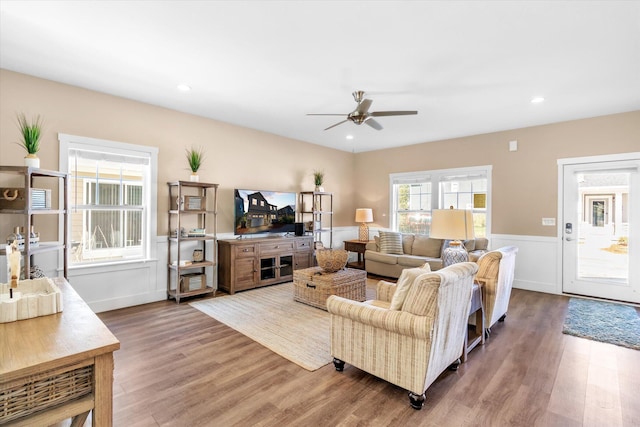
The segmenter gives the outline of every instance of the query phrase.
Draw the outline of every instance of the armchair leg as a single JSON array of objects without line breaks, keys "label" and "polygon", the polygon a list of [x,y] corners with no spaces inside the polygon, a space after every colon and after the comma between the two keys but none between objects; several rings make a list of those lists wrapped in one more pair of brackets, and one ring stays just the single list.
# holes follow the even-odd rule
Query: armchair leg
[{"label": "armchair leg", "polygon": [[502,315],[498,320],[498,322],[504,322],[506,317],[506,313]]},{"label": "armchair leg", "polygon": [[459,359],[458,359],[450,365],[448,367],[449,370],[452,371],[457,371],[460,364],[461,364],[461,360]]},{"label": "armchair leg", "polygon": [[410,404],[412,408],[417,410],[421,410],[424,405],[425,399],[426,401],[426,396],[424,393],[420,395],[411,392],[408,393]]},{"label": "armchair leg", "polygon": [[333,361],[336,371],[342,372],[344,369],[345,362],[339,359],[335,358],[333,358]]}]

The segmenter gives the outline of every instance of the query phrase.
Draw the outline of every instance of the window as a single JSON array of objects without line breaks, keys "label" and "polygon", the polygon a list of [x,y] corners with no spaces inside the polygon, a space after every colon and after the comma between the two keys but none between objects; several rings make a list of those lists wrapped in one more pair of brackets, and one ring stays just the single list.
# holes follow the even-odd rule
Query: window
[{"label": "window", "polygon": [[390,174],[391,204],[391,229],[404,233],[429,234],[431,222],[431,210],[436,209],[452,208],[473,210],[475,237],[486,237],[489,233],[489,219],[490,199],[489,195],[491,175],[491,166],[394,174]]},{"label": "window", "polygon": [[154,257],[156,226],[156,214],[157,148],[94,139],[60,134],[61,152],[61,168],[69,172],[70,226],[69,224],[71,248],[69,261],[71,266],[88,265],[148,259]]}]

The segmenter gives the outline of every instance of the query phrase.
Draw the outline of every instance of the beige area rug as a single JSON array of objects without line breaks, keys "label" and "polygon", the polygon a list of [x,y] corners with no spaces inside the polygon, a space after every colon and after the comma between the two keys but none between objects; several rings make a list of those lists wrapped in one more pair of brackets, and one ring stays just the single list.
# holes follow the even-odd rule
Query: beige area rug
[{"label": "beige area rug", "polygon": [[190,303],[192,307],[227,325],[289,360],[310,371],[316,370],[332,361],[330,353],[330,315],[324,311],[293,300],[293,282],[270,286]]}]

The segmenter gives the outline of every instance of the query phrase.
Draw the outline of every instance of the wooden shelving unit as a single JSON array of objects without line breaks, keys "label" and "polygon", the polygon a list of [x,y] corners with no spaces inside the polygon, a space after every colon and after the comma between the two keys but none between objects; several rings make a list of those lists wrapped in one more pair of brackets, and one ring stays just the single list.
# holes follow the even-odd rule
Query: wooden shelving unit
[{"label": "wooden shelving unit", "polygon": [[[168,213],[168,228],[169,232],[167,297],[175,299],[178,304],[181,298],[215,293],[217,286],[218,251],[216,242],[217,236],[217,194],[218,184],[186,181],[168,182],[170,209]],[[190,257],[185,257],[182,253],[184,243],[194,243],[195,249],[202,251],[202,260],[197,261]],[[203,235],[189,235],[189,231],[194,229],[204,229],[208,232]],[[207,284],[206,275],[206,268],[211,268],[213,285]],[[207,252],[207,243],[211,243],[212,253]],[[207,225],[214,227],[207,230]],[[184,227],[185,235],[181,232]]]},{"label": "wooden shelving unit", "polygon": [[[51,251],[63,251],[63,277],[68,279],[68,258],[67,253],[69,245],[68,240],[68,174],[61,172],[23,166],[0,166],[0,174],[23,175],[24,183],[21,187],[24,191],[24,208],[18,209],[0,209],[0,214],[22,216],[21,220],[12,225],[23,227],[26,235],[23,252],[24,266],[24,277],[29,279],[31,266],[34,265],[34,256]],[[35,218],[42,215],[58,215],[58,224],[62,223],[58,228],[58,239],[54,241],[40,241],[37,247],[33,247],[28,236],[32,225],[37,226]],[[34,186],[34,179],[48,183],[53,180],[57,180],[58,191],[63,193],[61,205],[52,197],[51,208],[33,208],[31,191]],[[45,189],[52,189],[57,184],[47,185]],[[5,255],[4,245],[0,251],[0,255]]]}]

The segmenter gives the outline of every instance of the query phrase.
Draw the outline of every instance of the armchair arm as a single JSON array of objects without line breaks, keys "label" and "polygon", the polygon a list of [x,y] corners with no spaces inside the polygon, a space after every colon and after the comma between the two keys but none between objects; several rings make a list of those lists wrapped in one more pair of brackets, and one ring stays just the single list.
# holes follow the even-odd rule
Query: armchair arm
[{"label": "armchair arm", "polygon": [[394,283],[389,282],[382,280],[380,280],[377,285],[377,294],[376,299],[387,302],[391,302],[393,296],[398,286]]},{"label": "armchair arm", "polygon": [[434,320],[433,317],[421,316],[417,316],[407,312],[393,310],[389,310],[340,297],[331,294],[327,300],[327,309],[330,314],[347,318],[353,321],[407,336],[421,339],[425,339],[429,338]]}]

